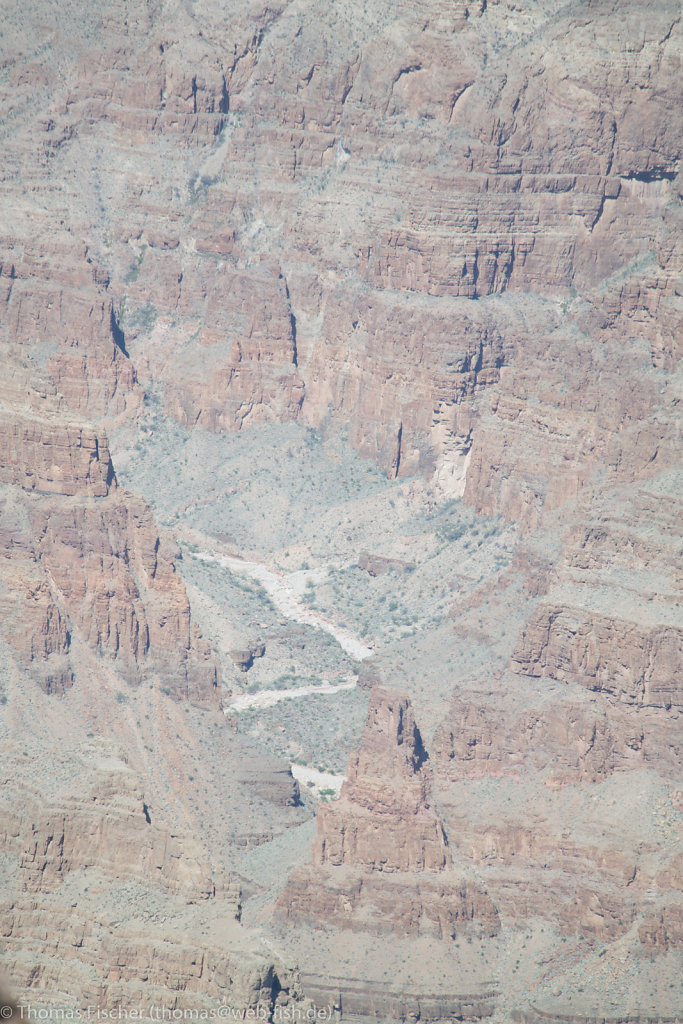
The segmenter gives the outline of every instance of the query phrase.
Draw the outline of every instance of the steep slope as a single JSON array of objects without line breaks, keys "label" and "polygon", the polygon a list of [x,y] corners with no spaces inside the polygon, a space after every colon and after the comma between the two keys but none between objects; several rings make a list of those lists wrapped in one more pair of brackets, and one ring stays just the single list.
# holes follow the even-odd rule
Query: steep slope
[{"label": "steep slope", "polygon": [[[182,990],[274,1011],[277,986],[298,995],[296,975],[271,970],[257,940],[236,933],[262,966],[239,996],[214,978],[233,968],[196,944],[207,919],[237,913],[231,871],[249,864],[244,848],[282,849],[274,838],[304,818],[288,768],[253,750],[253,736],[222,722],[217,664],[191,612],[173,536],[158,529],[145,501],[118,485],[110,457],[166,519],[211,545],[247,536],[250,555],[325,576],[331,543],[345,587],[327,586],[325,614],[355,616],[378,653],[366,678],[383,680],[339,802],[321,807],[313,862],[294,831],[286,861],[295,871],[243,894],[251,921],[279,920],[278,942],[299,961],[308,990],[360,1015],[590,1021],[674,1019],[681,1002],[681,711],[680,516],[681,132],[679,11],[669,2],[506,2],[238,3],[112,2],[102,7],[10,4],[3,13],[0,322],[4,372],[0,418],[2,616],[7,704],[2,706],[7,807],[9,962],[23,988],[70,998],[163,1000],[177,970]],[[113,946],[100,960],[95,929],[58,968],[41,929],[48,902],[33,906],[24,894],[48,884],[89,913],[80,871],[138,884],[154,863],[176,897],[228,904],[181,920],[193,939],[152,971],[162,940],[147,919],[126,976],[129,910],[109,907]],[[315,517],[303,479],[249,490],[260,469],[293,461],[295,430],[309,427],[332,461],[348,443],[394,481],[391,495],[359,487]],[[208,433],[257,438],[240,462],[196,454]],[[93,838],[123,808],[133,823],[122,854]],[[420,628],[385,629],[382,616],[392,584]],[[308,635],[284,641],[273,677],[305,661]],[[37,794],[70,725],[63,784]],[[200,578],[193,591],[217,636],[223,612]],[[89,741],[115,735],[111,763],[93,768]],[[279,750],[287,724],[252,729]],[[19,744],[42,750],[35,766],[12,760]],[[73,788],[85,759],[92,801]],[[387,566],[387,583],[359,580],[377,565]],[[405,513],[422,503],[426,537]],[[423,593],[438,583],[451,597],[430,603]],[[407,698],[423,728],[419,744]],[[164,470],[144,465],[154,450]]]},{"label": "steep slope", "polygon": [[[431,772],[408,698],[376,687],[372,690],[366,727],[359,752],[351,761],[339,801],[320,808],[312,864],[291,875],[278,903],[277,912],[287,926],[284,935],[305,967],[307,988],[319,1004],[333,997],[345,1012],[405,1018],[408,1014],[440,1019],[462,1015],[470,1019],[490,1016],[495,991],[474,971],[463,987],[464,972],[447,968],[456,937],[494,939],[501,927],[493,901],[473,881],[455,874],[442,823],[431,806]],[[410,949],[410,942],[430,959],[410,965],[421,981],[420,995],[404,989],[405,979],[399,975],[391,986],[381,975]],[[368,957],[368,939],[372,946],[375,936],[391,943],[391,952]],[[338,967],[329,969],[330,944],[336,946]],[[359,972],[340,979],[341,962]],[[301,923],[312,929],[312,941],[301,936]]]},{"label": "steep slope", "polygon": [[[264,756],[230,730],[222,713],[218,666],[191,615],[186,590],[172,560],[179,555],[159,533],[148,505],[118,487],[104,433],[78,417],[56,390],[53,381],[14,348],[5,346],[0,431],[3,437],[1,554],[2,766],[1,803],[3,962],[15,988],[52,1003],[112,1005],[177,1001],[179,987],[192,1003],[198,991],[208,1007],[223,1002],[271,1013],[276,999],[298,998],[297,979],[240,925],[240,886],[232,871],[231,848],[262,842],[305,816],[298,805],[298,789],[286,766]],[[169,937],[164,921],[175,920],[184,939]],[[207,920],[221,942],[205,937]]]}]

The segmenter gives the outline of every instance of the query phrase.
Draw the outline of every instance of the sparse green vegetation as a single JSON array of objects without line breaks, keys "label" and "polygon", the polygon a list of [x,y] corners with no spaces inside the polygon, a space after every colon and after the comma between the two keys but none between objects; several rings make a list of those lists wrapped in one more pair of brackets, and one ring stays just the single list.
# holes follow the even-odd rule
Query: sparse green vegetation
[{"label": "sparse green vegetation", "polygon": [[139,276],[142,265],[147,247],[147,246],[143,244],[136,257],[135,262],[126,275],[125,280],[126,283],[132,283],[136,281]]},{"label": "sparse green vegetation", "polygon": [[137,308],[129,313],[128,320],[129,326],[144,331],[148,331],[152,329],[155,324],[158,317],[158,312],[151,302],[146,302],[145,304]]}]

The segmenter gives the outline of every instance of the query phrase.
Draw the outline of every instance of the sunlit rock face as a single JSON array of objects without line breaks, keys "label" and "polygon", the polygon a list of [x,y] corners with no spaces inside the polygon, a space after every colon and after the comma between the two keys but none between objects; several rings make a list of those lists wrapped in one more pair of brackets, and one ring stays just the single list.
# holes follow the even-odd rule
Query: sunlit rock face
[{"label": "sunlit rock face", "polygon": [[[308,993],[362,1016],[558,1021],[673,1020],[681,1002],[680,756],[682,654],[678,379],[681,311],[680,20],[671,3],[412,2],[268,3],[163,2],[53,5],[8,5],[1,47],[2,166],[0,172],[0,653],[9,702],[0,706],[8,871],[2,935],[18,988],[79,1001],[229,1000],[273,1013]],[[144,436],[166,429],[178,467],[187,437],[234,436],[281,424],[305,428],[372,461],[403,495],[425,494],[424,511],[461,507],[516,532],[511,564],[472,560],[464,571],[448,547],[417,548],[386,514],[386,545],[359,537],[362,569],[401,588],[433,558],[451,582],[452,600],[419,636],[381,651],[364,734],[359,734],[340,799],[319,807],[316,838],[292,838],[276,883],[252,879],[241,896],[240,857],[310,818],[288,767],[223,720],[219,659],[201,619],[215,609],[183,583],[175,526],[206,498],[204,467],[184,456],[186,501],[163,527],[146,500],[118,482]],[[254,895],[258,927],[273,928],[288,966],[235,920]],[[338,531],[350,540],[379,514],[363,497]],[[308,544],[300,492],[291,499],[292,549]],[[219,477],[224,497],[242,494],[262,454],[239,477]],[[95,915],[113,878],[116,888],[103,939]],[[201,914],[181,908],[201,902],[219,938],[210,946]],[[133,896],[144,882],[163,895],[164,908]],[[160,920],[169,918],[188,942],[169,941]],[[91,748],[115,743],[102,765]]]}]

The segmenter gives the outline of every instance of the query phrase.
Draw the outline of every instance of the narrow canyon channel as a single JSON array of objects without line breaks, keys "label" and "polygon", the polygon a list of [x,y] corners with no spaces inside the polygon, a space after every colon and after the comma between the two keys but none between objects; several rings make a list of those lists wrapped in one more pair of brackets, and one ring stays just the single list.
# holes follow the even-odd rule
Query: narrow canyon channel
[{"label": "narrow canyon channel", "polygon": [[[348,630],[337,625],[325,617],[306,606],[285,573],[275,571],[258,562],[245,560],[233,555],[220,555],[206,551],[193,552],[193,557],[201,561],[219,565],[235,573],[252,578],[262,586],[282,616],[323,631],[334,637],[345,652],[356,661],[360,662],[371,656],[374,651]],[[224,710],[226,714],[269,708],[280,702],[315,694],[327,695],[352,689],[357,685],[357,676],[351,674],[343,682],[334,684],[326,683],[280,690],[263,690],[253,694],[233,694]],[[316,793],[333,791],[338,796],[345,777],[298,764],[292,762],[291,769],[294,776],[301,784],[311,785]]]}]

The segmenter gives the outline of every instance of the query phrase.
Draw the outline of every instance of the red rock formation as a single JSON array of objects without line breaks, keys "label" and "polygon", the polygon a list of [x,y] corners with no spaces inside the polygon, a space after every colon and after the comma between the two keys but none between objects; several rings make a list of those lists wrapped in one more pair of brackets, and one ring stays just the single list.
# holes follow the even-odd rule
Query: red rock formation
[{"label": "red rock formation", "polygon": [[409,700],[400,694],[374,686],[371,695],[366,727],[358,754],[351,759],[339,801],[319,807],[312,866],[293,873],[277,906],[287,920],[325,921],[343,929],[368,931],[368,907],[374,908],[371,930],[405,935],[433,935],[446,942],[464,930],[493,935],[498,931],[497,913],[491,901],[476,886],[454,878],[450,871],[450,857],[441,821],[430,806],[431,772]]},{"label": "red rock formation", "polygon": [[170,413],[185,426],[201,425],[211,430],[235,430],[248,423],[274,419],[279,421],[296,418],[303,398],[303,382],[298,374],[295,330],[285,281],[273,261],[264,261],[262,266],[239,274],[224,267],[215,274],[207,300],[202,310],[202,325],[198,340],[200,358],[192,355],[190,364],[180,359],[169,373],[166,352],[159,351],[162,363],[150,362],[154,378],[166,376],[169,384],[167,402]]},{"label": "red rock formation", "polygon": [[[8,119],[3,139],[0,328],[3,343],[20,346],[26,366],[7,374],[7,416],[1,417],[3,635],[47,692],[63,693],[74,676],[79,645],[134,682],[150,673],[179,697],[215,703],[213,663],[194,630],[183,586],[145,508],[116,489],[103,431],[75,417],[129,417],[141,399],[136,377],[158,389],[165,411],[186,426],[231,431],[256,422],[301,419],[324,430],[348,426],[351,442],[392,476],[421,473],[480,513],[504,516],[528,536],[512,570],[524,577],[520,635],[494,680],[509,696],[458,693],[431,744],[436,778],[383,704],[340,800],[321,811],[316,865],[302,875],[296,915],[326,914],[359,929],[369,902],[382,903],[381,931],[447,937],[473,914],[492,930],[495,914],[477,887],[450,885],[449,848],[490,869],[497,911],[512,921],[561,913],[562,927],[610,938],[633,922],[652,949],[672,945],[679,924],[663,887],[651,904],[643,864],[630,886],[582,838],[562,840],[542,816],[557,787],[612,781],[632,767],[667,778],[677,770],[681,653],[676,496],[669,474],[680,458],[674,370],[680,341],[680,27],[669,3],[596,5],[433,2],[348,15],[328,5],[302,20],[295,4],[175,10],[161,4],[78,7],[79,31],[64,30],[63,14],[32,4],[4,37],[0,91]],[[539,789],[539,823],[478,820],[476,804],[464,815],[457,802],[471,782],[525,773]],[[452,628],[480,644],[462,606]],[[423,1013],[391,990],[381,1007]],[[599,875],[594,892],[574,880],[586,871]],[[648,869],[660,878],[661,842]],[[200,970],[190,956],[182,961],[186,977]],[[560,863],[561,885],[545,874]]]},{"label": "red rock formation", "polygon": [[680,668],[683,663],[683,630],[674,627],[650,626],[596,614],[591,615],[569,608],[541,606],[525,630],[513,655],[513,666],[517,671],[534,676],[545,675],[556,679],[576,681],[592,690],[608,692],[621,699],[635,704],[668,708],[683,703]]},{"label": "red rock formation", "polygon": [[[391,937],[391,942],[433,940],[448,961],[453,957],[453,941],[460,936],[473,938],[494,937],[500,929],[499,914],[492,900],[475,881],[458,877],[451,869],[451,859],[441,821],[431,806],[431,771],[409,700],[403,695],[375,686],[371,693],[366,727],[358,754],[352,757],[339,800],[319,807],[312,865],[293,871],[277,904],[276,913],[283,927],[296,930],[307,927],[326,936],[351,932],[365,943],[369,936]],[[363,1014],[397,1011],[399,1006],[419,1005],[421,1016],[455,1015],[465,1005],[473,1018],[490,1014],[492,992],[480,990],[467,995],[456,966],[440,982],[433,995],[418,996],[406,991],[392,994],[368,977],[337,977],[334,983],[335,1003]],[[320,958],[309,952],[305,979],[306,991],[317,1001],[332,990]]]},{"label": "red rock formation", "polygon": [[64,412],[62,400],[53,390],[35,390],[29,371],[22,373],[11,350],[5,356],[11,382],[22,382],[26,391],[7,389],[4,414],[0,418],[0,436],[4,441],[0,480],[5,486],[4,503],[8,513],[0,558],[6,589],[0,599],[4,613],[2,631],[26,665],[32,665],[45,692],[60,693],[73,681],[70,649],[76,638],[102,656],[115,660],[117,671],[133,685],[152,672],[179,698],[218,708],[218,671],[210,650],[193,623],[184,586],[175,571],[172,549],[162,542],[148,506],[117,488],[106,436]]},{"label": "red rock formation", "polygon": [[321,807],[318,813],[318,834],[313,859],[324,866],[360,865],[380,872],[442,870],[449,864],[447,846],[441,823],[430,806],[431,773],[409,700],[402,696],[375,687],[372,692],[365,731],[359,752],[350,761],[340,800]]},{"label": "red rock formation", "polygon": [[106,437],[98,437],[92,428],[76,424],[69,426],[55,419],[42,421],[36,418],[13,417],[0,423],[0,443],[3,447],[3,461],[0,470],[2,483],[18,485],[26,490],[72,496],[80,494],[96,497],[106,496],[115,482]]},{"label": "red rock formation", "polygon": [[[0,323],[0,335],[6,341],[20,344],[27,353],[43,361],[52,379],[72,410],[89,418],[134,411],[141,401],[135,370],[125,350],[112,299],[106,292],[109,281],[107,274],[96,261],[87,246],[62,229],[55,233],[50,223],[31,224],[31,234],[19,246],[16,239],[3,239],[0,244],[9,254],[0,271],[0,279],[7,282],[4,291],[0,287],[0,301],[4,301],[5,312]],[[51,235],[47,244],[44,234]]]}]

